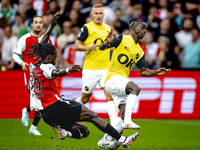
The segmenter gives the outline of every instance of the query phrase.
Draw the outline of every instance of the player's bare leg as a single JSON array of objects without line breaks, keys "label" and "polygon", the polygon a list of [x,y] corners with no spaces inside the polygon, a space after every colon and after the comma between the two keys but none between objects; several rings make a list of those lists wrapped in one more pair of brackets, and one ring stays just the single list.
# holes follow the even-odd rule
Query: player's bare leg
[{"label": "player's bare leg", "polygon": [[75,101],[78,102],[83,105],[88,102],[92,94],[93,93],[87,94],[83,92],[82,91],[82,96],[76,99]]}]

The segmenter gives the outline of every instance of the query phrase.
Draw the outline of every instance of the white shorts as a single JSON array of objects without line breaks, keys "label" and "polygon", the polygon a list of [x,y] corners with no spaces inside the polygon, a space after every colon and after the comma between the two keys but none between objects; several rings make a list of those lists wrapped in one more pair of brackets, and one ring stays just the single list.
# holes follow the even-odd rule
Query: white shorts
[{"label": "white shorts", "polygon": [[107,75],[107,71],[109,70],[83,70],[82,73],[83,74],[82,79],[82,92],[86,93],[87,94],[93,93],[92,92],[95,87],[96,87],[97,83],[99,83],[99,85],[101,88],[105,87],[105,79]]},{"label": "white shorts", "polygon": [[117,107],[121,104],[122,104],[126,103],[127,97],[129,95],[127,95],[125,90],[127,83],[131,81],[131,80],[125,77],[119,75],[115,75],[111,77],[111,79],[106,82],[106,87],[107,91],[111,93],[115,103],[117,106]]}]

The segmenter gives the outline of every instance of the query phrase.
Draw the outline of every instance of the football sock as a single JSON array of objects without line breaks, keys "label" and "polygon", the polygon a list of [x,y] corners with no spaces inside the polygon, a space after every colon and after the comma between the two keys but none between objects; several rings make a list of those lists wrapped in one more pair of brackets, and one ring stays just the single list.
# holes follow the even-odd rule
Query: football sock
[{"label": "football sock", "polygon": [[31,129],[37,129],[37,126],[36,126],[32,124],[30,128]]},{"label": "football sock", "polygon": [[30,106],[31,105],[29,105],[26,110],[27,110],[28,113],[31,111]]},{"label": "football sock", "polygon": [[117,131],[118,130],[116,130],[109,124],[107,124],[107,125],[104,131],[106,132],[104,133],[107,133],[111,136],[117,140],[119,140],[121,136]]},{"label": "football sock", "polygon": [[131,123],[133,121],[131,119],[132,113],[136,105],[138,95],[137,97],[137,95],[129,94],[127,98],[126,106],[125,110],[124,123],[127,124]]},{"label": "football sock", "polygon": [[39,122],[41,117],[39,113],[40,112],[35,111],[35,115],[33,121],[33,123],[32,124],[36,126],[37,126]]},{"label": "football sock", "polygon": [[122,127],[121,127],[123,123],[123,121],[120,116],[119,118],[118,116],[117,121],[114,125],[111,125],[120,133],[122,129]]},{"label": "football sock", "polygon": [[127,137],[121,136],[119,140],[117,140],[121,143],[125,142],[126,138]]},{"label": "football sock", "polygon": [[75,101],[81,104],[82,105],[84,105],[82,101],[81,102],[81,97],[78,97]]},{"label": "football sock", "polygon": [[110,123],[113,127],[114,124],[116,124],[118,117],[118,112],[115,104],[114,101],[109,101],[107,102],[108,106],[108,114],[110,119]]}]

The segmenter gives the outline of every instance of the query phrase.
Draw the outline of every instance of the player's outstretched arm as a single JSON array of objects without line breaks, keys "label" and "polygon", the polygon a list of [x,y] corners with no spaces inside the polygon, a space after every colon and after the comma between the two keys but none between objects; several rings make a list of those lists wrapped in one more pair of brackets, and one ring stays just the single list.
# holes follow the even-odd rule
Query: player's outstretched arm
[{"label": "player's outstretched arm", "polygon": [[92,44],[91,46],[87,46],[83,45],[83,42],[78,40],[76,40],[75,45],[75,50],[78,51],[89,51],[87,50],[91,51],[96,50],[96,49],[98,45],[96,44]]},{"label": "player's outstretched arm", "polygon": [[172,70],[171,69],[159,68],[156,70],[150,70],[145,67],[140,67],[142,68],[139,68],[140,75],[145,77],[149,77],[157,75],[163,75],[168,73]]},{"label": "player's outstretched arm", "polygon": [[52,75],[53,78],[57,77],[61,77],[64,76],[70,72],[78,72],[82,70],[81,66],[77,65],[74,65],[65,69],[60,68],[53,70]]},{"label": "player's outstretched arm", "polygon": [[109,34],[108,34],[105,41],[100,44],[99,48],[100,50],[104,50],[110,48],[111,48],[110,42],[111,43],[115,38],[115,33],[114,33],[112,28]]},{"label": "player's outstretched arm", "polygon": [[51,20],[51,23],[50,27],[49,27],[44,35],[41,40],[40,43],[43,44],[48,42],[50,36],[53,29],[56,25],[57,24],[57,20],[59,17],[59,12],[55,13]]}]

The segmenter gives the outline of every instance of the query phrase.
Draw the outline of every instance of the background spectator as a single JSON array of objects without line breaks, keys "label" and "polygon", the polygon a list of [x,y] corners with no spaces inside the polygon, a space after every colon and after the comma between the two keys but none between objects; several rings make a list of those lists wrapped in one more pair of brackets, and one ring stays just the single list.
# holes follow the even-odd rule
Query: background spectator
[{"label": "background spectator", "polygon": [[[42,18],[43,18],[43,23],[50,25],[51,20],[52,16],[53,18],[54,12],[49,10],[45,13],[44,14]],[[52,34],[55,36],[59,36],[62,32],[61,26],[58,24],[57,23],[52,32]]]},{"label": "background spectator", "polygon": [[5,17],[7,20],[9,25],[10,23],[11,25],[11,23],[14,19],[16,11],[12,8],[10,4],[10,0],[1,0],[0,7],[0,18]]},{"label": "background spectator", "polygon": [[42,16],[47,10],[47,5],[48,5],[46,0],[33,0],[31,4],[34,10],[36,10],[36,14],[39,16]]},{"label": "background spectator", "polygon": [[181,58],[181,68],[186,69],[200,69],[200,43],[199,30],[195,28],[191,30],[192,37],[192,41],[186,44],[186,45],[183,50],[183,52]]},{"label": "background spectator", "polygon": [[118,32],[120,34],[126,29],[130,30],[129,29],[129,28],[128,24],[121,20],[121,16],[122,14],[121,9],[117,8],[115,11],[115,15],[116,19],[113,25],[114,25],[114,27]]},{"label": "background spectator", "polygon": [[15,62],[12,58],[13,52],[17,44],[18,39],[17,36],[13,35],[12,34],[11,26],[6,26],[4,29],[5,36],[3,41],[2,48],[1,57],[2,63],[1,65],[6,67],[8,69],[20,69],[20,66],[16,63]]},{"label": "background spectator", "polygon": [[161,67],[160,62],[158,58],[160,51],[160,47],[158,43],[154,41],[154,39],[153,34],[149,31],[147,31],[143,39],[145,42],[145,48],[144,46],[144,44],[142,48],[144,48],[145,55],[145,60],[148,66],[148,68],[152,69],[156,69],[160,67],[160,65]]},{"label": "background spectator", "polygon": [[14,35],[15,35],[19,38],[27,33],[31,31],[31,27],[25,25],[26,17],[27,16],[21,16],[18,12],[15,16],[15,20],[16,24],[12,26],[12,30]]},{"label": "background spectator", "polygon": [[[80,51],[76,51],[75,48],[75,40],[72,42],[67,43],[63,50],[63,60],[65,67],[69,67],[76,64],[77,65],[83,66],[84,62],[85,54],[85,52]],[[75,39],[76,39],[80,30],[80,28],[79,27],[75,27],[74,26],[73,31],[75,35]]]},{"label": "background spectator", "polygon": [[64,34],[63,32],[60,36],[59,35],[57,39],[58,49],[58,56],[59,64],[57,65],[61,66],[64,66],[64,61],[62,56],[64,47],[68,44],[66,43],[70,43],[74,41],[75,41],[75,35],[72,31],[72,25],[71,21],[66,21],[64,22],[63,23],[63,27],[62,27]]},{"label": "background spectator", "polygon": [[183,23],[183,27],[182,30],[181,30],[176,33],[175,32],[175,37],[179,47],[180,47],[180,50],[182,50],[188,42],[192,41],[192,37],[191,30],[193,26],[193,23],[191,19],[184,19]]},{"label": "background spectator", "polygon": [[34,15],[35,16],[37,13],[35,9],[33,9],[32,4],[32,2],[34,0],[24,0],[23,2],[25,3],[26,9],[26,15],[27,17],[32,19]]}]

